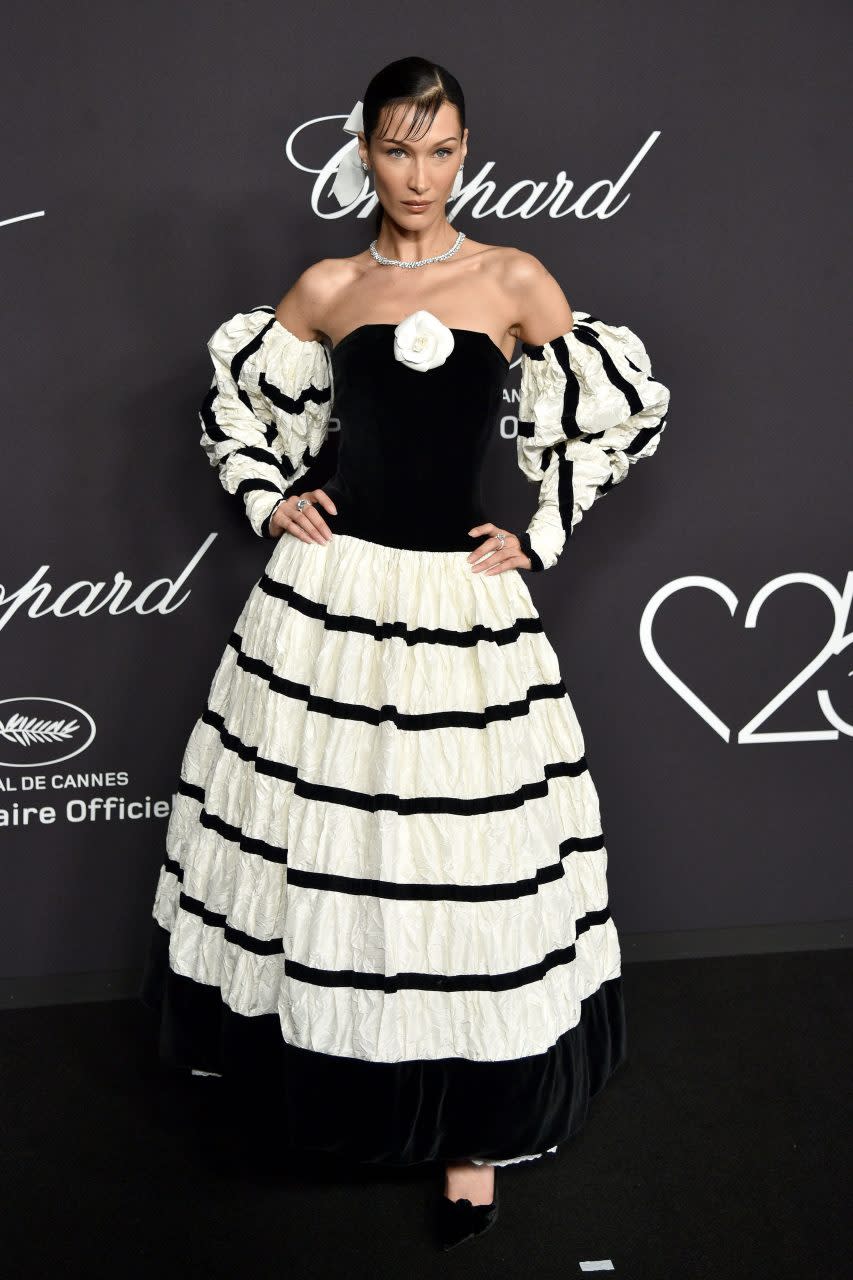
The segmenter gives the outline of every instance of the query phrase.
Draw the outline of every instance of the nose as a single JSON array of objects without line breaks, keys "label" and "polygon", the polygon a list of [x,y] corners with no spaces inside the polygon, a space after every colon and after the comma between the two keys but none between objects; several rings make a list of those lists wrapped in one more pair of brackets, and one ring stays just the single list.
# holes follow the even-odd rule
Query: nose
[{"label": "nose", "polygon": [[429,185],[426,176],[425,161],[416,158],[414,167],[409,184],[410,188],[419,195],[423,193]]}]

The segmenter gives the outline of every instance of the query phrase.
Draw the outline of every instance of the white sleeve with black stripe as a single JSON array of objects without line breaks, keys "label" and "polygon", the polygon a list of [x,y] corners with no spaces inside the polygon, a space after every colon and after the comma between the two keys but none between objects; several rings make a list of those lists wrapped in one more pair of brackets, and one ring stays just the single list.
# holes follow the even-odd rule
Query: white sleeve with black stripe
[{"label": "white sleeve with black stripe", "polygon": [[215,331],[207,343],[214,370],[213,379],[198,413],[202,431],[200,442],[226,491],[242,498],[252,530],[260,537],[270,537],[269,523],[275,509],[313,464],[327,435],[333,399],[333,381],[330,357],[323,342],[300,339],[277,321],[273,307],[259,306],[246,313],[238,312]]},{"label": "white sleeve with black stripe", "polygon": [[649,357],[641,340],[626,326],[612,326],[585,312],[575,311],[573,329],[543,344],[522,343],[517,455],[520,470],[540,487],[537,510],[519,541],[535,572],[554,566],[574,528],[594,502],[626,477],[630,465],[655,453],[667,420],[670,393],[666,386],[652,377]]}]

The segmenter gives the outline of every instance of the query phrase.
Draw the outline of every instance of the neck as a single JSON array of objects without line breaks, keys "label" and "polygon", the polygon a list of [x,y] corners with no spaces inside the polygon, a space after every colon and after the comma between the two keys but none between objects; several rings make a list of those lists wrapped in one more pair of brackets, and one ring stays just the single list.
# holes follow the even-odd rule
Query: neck
[{"label": "neck", "polygon": [[402,261],[417,261],[445,252],[452,247],[459,233],[445,217],[432,226],[413,229],[396,224],[386,212],[383,216],[381,228],[376,240],[376,249],[383,256]]}]

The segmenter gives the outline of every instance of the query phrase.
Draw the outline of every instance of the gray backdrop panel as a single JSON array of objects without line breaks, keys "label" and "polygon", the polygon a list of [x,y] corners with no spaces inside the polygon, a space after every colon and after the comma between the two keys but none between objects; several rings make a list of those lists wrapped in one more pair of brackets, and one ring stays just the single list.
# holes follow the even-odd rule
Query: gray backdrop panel
[{"label": "gray backdrop panel", "polygon": [[[419,51],[451,67],[466,89],[470,138],[465,175],[495,184],[459,205],[453,221],[478,240],[519,246],[543,259],[576,307],[638,331],[673,399],[659,453],[592,509],[557,568],[527,580],[564,669],[603,806],[613,914],[623,935],[836,921],[850,914],[849,790],[852,709],[849,634],[851,432],[840,391],[846,353],[844,142],[837,111],[848,90],[849,9],[839,4],[608,4],[443,4],[401,10],[399,4],[150,4],[142,7],[32,3],[6,15],[3,66],[2,348],[4,353],[2,647],[0,806],[10,824],[0,828],[6,895],[0,974],[24,980],[127,970],[140,963],[181,753],[235,619],[271,551],[224,495],[198,444],[197,408],[211,378],[205,340],[227,315],[278,299],[310,261],[363,250],[374,224],[312,193],[317,173],[346,138],[339,128],[375,70],[390,59]],[[486,475],[496,521],[519,530],[532,512],[532,493],[514,463],[515,367]],[[36,697],[70,703],[96,734],[83,751],[57,763],[63,744],[15,742],[13,715],[37,717]],[[130,602],[158,579],[185,579],[168,602],[111,612],[103,600],[117,572],[131,580]],[[546,206],[521,216],[512,184],[539,181],[549,190],[561,170],[575,185],[559,218]],[[572,208],[575,197],[604,178],[622,184],[606,210]],[[107,799],[160,804],[160,814],[131,819],[86,806]],[[650,632],[661,661],[641,641],[641,622],[656,593],[669,587]],[[739,730],[780,697],[755,731],[783,739],[739,741]],[[82,581],[106,584],[81,617]],[[747,608],[762,589],[768,595],[752,627]],[[673,677],[708,705],[704,717]]]}]

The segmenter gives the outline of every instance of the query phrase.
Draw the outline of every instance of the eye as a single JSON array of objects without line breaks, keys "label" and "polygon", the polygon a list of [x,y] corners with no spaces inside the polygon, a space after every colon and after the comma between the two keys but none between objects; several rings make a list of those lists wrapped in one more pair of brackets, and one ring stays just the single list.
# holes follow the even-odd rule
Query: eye
[{"label": "eye", "polygon": [[[389,155],[398,154],[402,154],[402,148],[398,147],[385,148],[385,154]],[[436,149],[435,155],[443,154],[444,156],[452,154],[452,150],[445,147]]]}]

